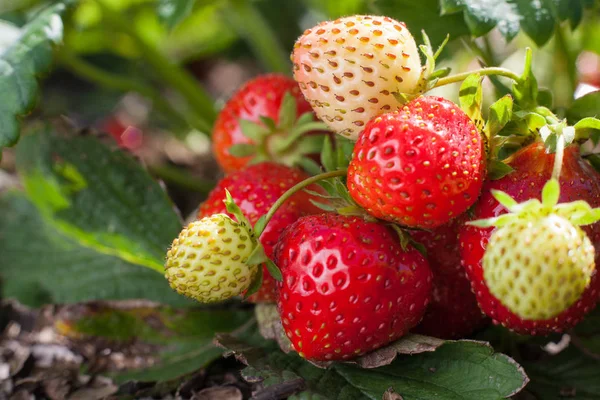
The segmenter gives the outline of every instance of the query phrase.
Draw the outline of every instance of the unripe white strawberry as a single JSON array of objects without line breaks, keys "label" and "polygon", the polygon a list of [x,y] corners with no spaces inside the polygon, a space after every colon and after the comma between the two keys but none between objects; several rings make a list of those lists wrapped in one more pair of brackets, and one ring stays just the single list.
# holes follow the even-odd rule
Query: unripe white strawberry
[{"label": "unripe white strawberry", "polygon": [[355,141],[367,122],[378,115],[397,109],[400,105],[393,93],[412,93],[418,89],[421,75],[421,65],[418,50],[413,37],[404,24],[387,17],[356,15],[322,23],[315,27],[306,31],[296,42],[292,56],[294,67],[294,77],[298,83],[306,99],[310,102],[318,117],[328,124],[336,132]]},{"label": "unripe white strawberry", "polygon": [[555,213],[544,217],[537,217],[516,219],[499,228],[492,234],[483,259],[484,278],[491,294],[501,301],[508,309],[523,319],[538,320],[545,320],[560,314],[578,300],[588,285],[595,268],[595,253],[593,245],[583,230]]},{"label": "unripe white strawberry", "polygon": [[165,266],[165,275],[171,287],[181,294],[203,303],[210,303],[225,300],[240,294],[247,290],[256,275],[258,270],[257,265],[248,265],[248,260],[256,246],[256,242],[253,237],[249,227],[244,223],[238,223],[225,214],[216,214],[193,222],[181,231],[179,237],[174,240],[167,254]]},{"label": "unripe white strawberry", "polygon": [[595,271],[595,249],[587,235],[580,227],[600,220],[600,208],[592,209],[590,205],[582,200],[569,203],[558,203],[560,192],[558,180],[553,178],[546,183],[542,191],[542,201],[532,199],[520,204],[507,194],[499,191],[491,191],[497,201],[510,212],[494,218],[468,222],[468,224],[483,227],[497,227],[487,243],[482,261],[483,282],[491,295],[495,299],[513,315],[522,320],[533,321],[549,321],[571,307],[582,295],[588,286]]}]

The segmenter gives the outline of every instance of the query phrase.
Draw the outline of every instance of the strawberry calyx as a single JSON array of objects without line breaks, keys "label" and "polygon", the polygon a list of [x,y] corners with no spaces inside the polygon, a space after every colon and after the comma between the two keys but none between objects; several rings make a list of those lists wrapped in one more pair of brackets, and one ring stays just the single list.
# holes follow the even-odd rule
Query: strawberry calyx
[{"label": "strawberry calyx", "polygon": [[492,190],[492,194],[497,201],[510,212],[493,218],[476,220],[468,222],[466,224],[482,228],[495,227],[501,227],[506,225],[517,219],[532,220],[536,218],[542,218],[554,214],[566,219],[572,224],[576,226],[582,226],[592,224],[600,220],[600,208],[592,208],[586,201],[580,200],[568,203],[558,203],[560,192],[560,188],[558,180],[553,178],[546,183],[542,191],[542,201],[536,199],[532,199],[519,203],[507,193],[496,190]]},{"label": "strawberry calyx", "polygon": [[314,120],[313,112],[307,112],[299,116],[297,114],[297,105],[296,99],[290,92],[286,92],[281,104],[277,123],[272,119],[264,116],[260,117],[261,122],[257,123],[243,119],[239,120],[240,128],[244,136],[250,139],[251,143],[243,143],[232,145],[229,149],[229,153],[236,157],[251,157],[250,163],[254,164],[266,161],[273,161],[290,166],[302,166],[304,159],[311,155],[318,154],[322,148],[324,139],[328,134],[306,134],[314,131],[329,132],[329,128],[325,123]]},{"label": "strawberry calyx", "polygon": [[[282,277],[279,269],[266,255],[264,247],[258,239],[264,228],[258,233],[256,229],[252,227],[247,218],[243,213],[240,208],[235,202],[229,191],[225,188],[226,197],[223,201],[228,212],[235,216],[239,224],[247,228],[251,236],[251,241],[253,248],[246,262],[247,266],[253,266],[265,264],[269,272],[277,281],[281,281]],[[257,273],[244,294],[244,299],[246,299],[259,290],[262,284],[263,278],[263,269],[259,267]]]},{"label": "strawberry calyx", "polygon": [[595,268],[595,251],[590,239],[580,226],[587,225],[600,221],[600,208],[593,208],[583,200],[559,204],[560,190],[557,178],[552,178],[542,188],[542,200],[534,199],[519,203],[509,195],[500,191],[491,191],[494,198],[510,212],[494,218],[469,222],[467,224],[479,227],[498,227],[491,234],[482,260],[483,280],[489,291],[504,307],[521,319],[532,321],[543,321],[556,317],[573,305],[583,294],[590,284]]},{"label": "strawberry calyx", "polygon": [[407,103],[435,87],[439,79],[448,76],[451,70],[449,67],[436,70],[436,61],[450,39],[450,35],[447,35],[435,52],[428,36],[424,30],[422,31],[423,40],[424,44],[420,45],[419,48],[425,57],[426,61],[422,68],[420,77],[416,87],[411,93],[404,93],[394,92],[393,95],[401,104]]}]

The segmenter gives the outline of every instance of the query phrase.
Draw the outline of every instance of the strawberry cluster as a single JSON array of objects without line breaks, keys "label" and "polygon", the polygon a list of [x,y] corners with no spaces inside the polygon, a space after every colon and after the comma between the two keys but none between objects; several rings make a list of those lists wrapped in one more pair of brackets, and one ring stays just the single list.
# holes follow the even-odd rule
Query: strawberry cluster
[{"label": "strawberry cluster", "polygon": [[[600,278],[595,270],[600,242],[600,211],[590,208],[600,206],[600,174],[580,156],[576,144],[563,144],[568,128],[548,117],[549,128],[560,144],[549,152],[547,135],[522,148],[505,161],[511,173],[493,181],[489,166],[497,161],[496,139],[482,133],[481,125],[454,103],[444,98],[425,95],[435,78],[433,51],[425,48],[427,63],[422,67],[415,41],[404,24],[387,17],[355,16],[322,23],[306,32],[297,41],[292,54],[294,80],[280,75],[264,75],[246,84],[223,108],[214,131],[214,153],[227,174],[199,208],[198,220],[184,230],[167,255],[167,279],[178,292],[205,302],[243,295],[252,302],[276,302],[284,331],[300,356],[317,361],[346,360],[381,347],[412,331],[444,338],[466,337],[491,320],[519,333],[537,335],[568,330],[593,309],[600,296]],[[346,160],[343,148],[352,148]]]}]

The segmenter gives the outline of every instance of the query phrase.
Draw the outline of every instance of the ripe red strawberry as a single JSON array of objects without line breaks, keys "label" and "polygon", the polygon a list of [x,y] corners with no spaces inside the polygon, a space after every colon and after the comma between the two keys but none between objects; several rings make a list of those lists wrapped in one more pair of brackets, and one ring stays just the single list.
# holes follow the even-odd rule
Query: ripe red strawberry
[{"label": "ripe red strawberry", "polygon": [[[483,229],[471,226],[464,226],[459,233],[462,260],[481,309],[496,322],[518,333],[533,335],[546,335],[552,332],[562,332],[576,325],[596,304],[600,295],[600,275],[597,270],[592,276],[590,283],[578,301],[557,316],[546,320],[524,320],[507,309],[490,292],[483,279],[482,260],[489,240],[495,228]],[[491,194],[491,190],[500,190],[508,194],[520,202],[535,198],[539,199],[544,185],[550,179],[554,162],[554,154],[547,153],[542,143],[534,143],[521,150],[511,157],[508,164],[515,170],[500,180],[486,182],[482,191],[481,198],[474,210],[474,219],[494,217],[507,212]],[[581,157],[577,146],[570,146],[565,149],[562,171],[560,178],[560,203],[578,200],[584,200],[594,207],[600,206],[600,175]],[[600,248],[600,223],[581,227],[587,234],[595,248]],[[600,262],[600,253],[596,252],[596,265]]]},{"label": "ripe red strawberry", "polygon": [[430,296],[431,284],[431,272],[424,257],[410,245],[404,250],[395,231],[384,224],[366,221],[359,217],[330,214],[321,214],[301,218],[283,233],[276,247],[275,260],[283,275],[283,281],[278,283],[279,292],[278,306],[284,329],[293,346],[301,356],[311,360],[333,360],[348,359],[381,347],[399,338],[420,321]]},{"label": "ripe red strawberry", "polygon": [[[223,201],[226,197],[225,188],[231,193],[234,201],[240,208],[250,223],[254,225],[262,215],[266,214],[275,201],[290,188],[308,177],[305,173],[296,169],[273,163],[265,162],[246,167],[223,178],[211,192],[206,200],[202,203],[198,212],[198,219],[218,213],[224,213],[234,217],[227,210]],[[260,243],[264,246],[267,257],[272,258],[273,248],[283,230],[302,216],[321,211],[310,203],[310,196],[305,192],[301,191],[296,194],[281,207],[266,227],[260,238]],[[275,281],[264,268],[263,283],[259,291],[250,297],[248,301],[257,302],[275,302]]]},{"label": "ripe red strawberry", "polygon": [[415,327],[414,332],[436,337],[450,339],[455,339],[467,336],[487,323],[487,319],[478,306],[475,296],[471,290],[470,284],[461,265],[461,260],[458,239],[458,230],[463,223],[462,219],[440,227],[432,231],[415,231],[410,233],[414,240],[423,244],[427,250],[427,258],[433,274],[433,285],[431,299],[422,321]]},{"label": "ripe red strawberry", "polygon": [[353,199],[373,216],[407,226],[431,229],[446,223],[466,211],[476,200],[480,193],[484,178],[484,144],[476,127],[466,114],[454,103],[439,97],[420,97],[408,103],[401,111],[382,115],[369,122],[356,144],[348,173],[348,189]]},{"label": "ripe red strawberry", "polygon": [[[311,107],[303,97],[296,82],[284,75],[268,74],[258,77],[248,82],[230,98],[219,114],[213,130],[213,152],[220,166],[227,172],[239,170],[250,162],[253,158],[258,161],[274,160],[291,166],[304,155],[318,153],[321,148],[301,147],[296,143],[291,147],[286,147],[284,141],[296,132],[304,125],[312,123],[316,120]],[[284,105],[287,92],[291,97],[292,102],[289,108]],[[265,126],[265,118],[270,119],[273,126]],[[247,124],[245,129],[240,120],[244,120]]]},{"label": "ripe red strawberry", "polygon": [[421,67],[419,53],[413,37],[404,24],[387,17],[356,15],[322,23],[306,31],[296,42],[292,56],[294,67],[294,77],[319,118],[325,122],[336,132],[355,141],[368,121],[377,115],[397,109],[400,105],[393,92],[411,93],[417,90],[421,74]]}]

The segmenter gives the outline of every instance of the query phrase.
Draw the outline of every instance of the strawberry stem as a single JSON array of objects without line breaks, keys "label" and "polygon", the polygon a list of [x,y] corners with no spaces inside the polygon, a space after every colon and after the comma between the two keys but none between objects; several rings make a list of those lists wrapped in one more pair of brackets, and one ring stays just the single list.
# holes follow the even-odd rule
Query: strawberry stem
[{"label": "strawberry stem", "polygon": [[552,179],[559,180],[563,162],[565,143],[565,139],[563,134],[559,134],[556,139],[557,141],[556,146],[556,150],[554,163],[552,175]]},{"label": "strawberry stem", "polygon": [[260,237],[266,226],[270,220],[281,206],[291,197],[297,192],[319,181],[331,178],[345,176],[347,173],[347,169],[338,170],[324,173],[311,177],[297,184],[288,190],[273,204],[264,218],[261,218],[260,225],[257,223],[255,226],[255,233],[257,238]]},{"label": "strawberry stem", "polygon": [[519,76],[513,72],[505,68],[495,67],[490,67],[486,68],[483,68],[441,78],[430,88],[435,88],[454,83],[460,82],[464,80],[469,76],[473,74],[479,74],[482,76],[487,76],[494,75],[503,76],[511,79],[517,82],[521,79]]}]

